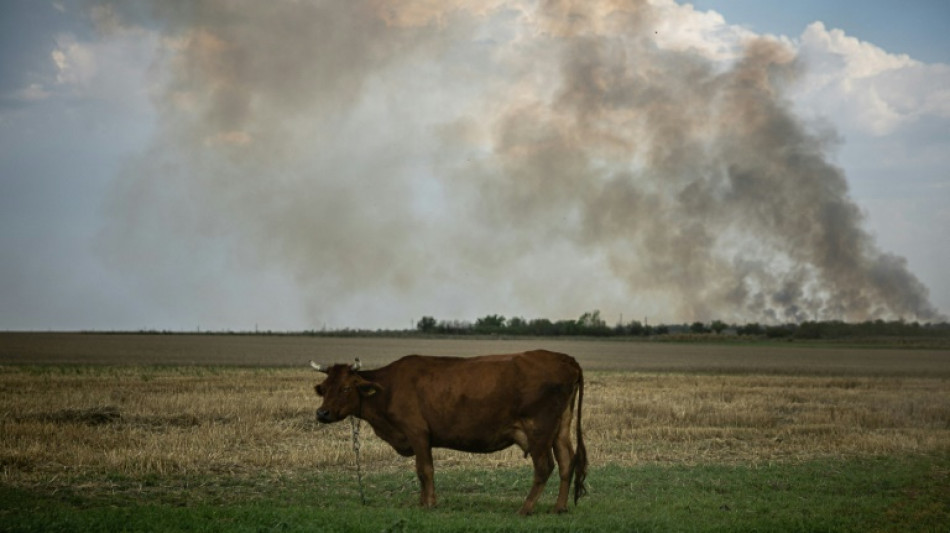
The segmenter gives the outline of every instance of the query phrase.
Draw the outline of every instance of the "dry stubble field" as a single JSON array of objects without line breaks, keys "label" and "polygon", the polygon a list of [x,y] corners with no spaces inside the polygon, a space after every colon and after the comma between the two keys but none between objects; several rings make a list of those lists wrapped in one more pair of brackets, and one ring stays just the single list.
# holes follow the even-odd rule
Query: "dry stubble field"
[{"label": "dry stubble field", "polygon": [[[542,346],[574,353],[585,367],[586,387],[583,424],[592,465],[662,463],[760,464],[837,457],[950,453],[950,353],[943,351],[860,350],[674,345],[593,341],[445,341],[402,339],[346,339],[184,336],[66,336],[53,340],[40,334],[32,347],[25,336],[0,334],[0,479],[6,485],[56,487],[85,483],[100,489],[116,478],[217,474],[287,476],[324,469],[350,468],[354,461],[349,423],[321,426],[313,420],[317,402],[312,389],[319,376],[295,362],[310,353],[323,360],[331,353],[360,354],[368,364],[381,364],[409,352],[480,354]],[[528,461],[512,449],[486,457],[438,450],[436,469],[524,466]],[[399,457],[363,425],[362,457],[366,470],[412,469],[411,461]],[[291,360],[262,358],[263,353],[285,354],[295,345]],[[56,344],[75,347],[72,356],[49,348]],[[225,359],[240,349],[238,360]],[[429,350],[439,342],[445,350]]]}]

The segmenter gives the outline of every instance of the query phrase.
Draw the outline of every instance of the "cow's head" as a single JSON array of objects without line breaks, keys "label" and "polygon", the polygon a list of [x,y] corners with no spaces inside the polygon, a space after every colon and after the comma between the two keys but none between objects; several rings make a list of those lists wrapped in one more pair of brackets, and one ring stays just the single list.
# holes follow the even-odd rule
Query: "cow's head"
[{"label": "cow's head", "polygon": [[311,366],[319,372],[327,374],[327,378],[321,383],[315,386],[316,394],[323,398],[322,405],[318,408],[316,415],[318,422],[329,423],[340,421],[351,415],[360,415],[363,401],[383,390],[379,384],[369,381],[360,376],[358,372],[361,366],[359,358],[354,365],[338,364],[327,367],[311,362]]}]

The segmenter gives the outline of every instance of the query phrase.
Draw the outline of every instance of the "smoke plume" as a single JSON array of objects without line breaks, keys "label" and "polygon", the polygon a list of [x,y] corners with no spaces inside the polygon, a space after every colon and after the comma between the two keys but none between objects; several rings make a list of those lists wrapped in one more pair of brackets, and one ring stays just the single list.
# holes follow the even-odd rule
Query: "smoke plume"
[{"label": "smoke plume", "polygon": [[[492,311],[561,318],[592,309],[659,316],[668,320],[934,319],[940,316],[904,259],[880,250],[865,228],[862,212],[849,195],[846,176],[829,161],[838,140],[834,133],[809,126],[795,115],[785,95],[803,66],[787,43],[754,35],[717,56],[675,40],[677,5],[663,1],[423,2],[346,1],[282,2],[232,1],[162,2],[130,8],[123,3],[100,5],[109,20],[160,28],[164,36],[161,58],[154,67],[154,100],[162,118],[151,149],[119,176],[110,207],[117,223],[103,235],[115,260],[141,268],[215,251],[228,265],[281,270],[294,278],[315,322],[339,307],[407,306],[391,316],[463,316]],[[165,258],[154,252],[156,240],[178,250]]]}]

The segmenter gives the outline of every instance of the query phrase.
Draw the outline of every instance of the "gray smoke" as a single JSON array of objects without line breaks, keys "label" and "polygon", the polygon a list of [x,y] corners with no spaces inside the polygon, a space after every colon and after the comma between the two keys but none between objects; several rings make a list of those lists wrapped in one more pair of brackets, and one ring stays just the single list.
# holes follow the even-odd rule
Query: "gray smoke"
[{"label": "gray smoke", "polygon": [[294,277],[318,316],[328,303],[385,295],[395,301],[411,295],[418,306],[470,296],[487,308],[448,303],[445,313],[525,311],[536,316],[573,316],[588,308],[651,309],[671,320],[939,319],[926,290],[901,258],[881,251],[865,229],[861,209],[850,199],[846,177],[827,157],[838,141],[834,134],[809,127],[793,114],[784,93],[802,67],[787,46],[767,38],[749,39],[733,61],[713,61],[693,50],[660,47],[661,13],[645,1],[532,3],[327,1],[262,3],[249,1],[159,2],[130,10],[124,3],[99,7],[120,24],[158,25],[167,37],[162,59],[155,69],[155,102],[163,118],[152,149],[120,176],[111,205],[117,224],[102,237],[116,261],[139,266],[156,262],[154,238],[170,241],[180,254],[208,246],[250,268],[279,266]]}]

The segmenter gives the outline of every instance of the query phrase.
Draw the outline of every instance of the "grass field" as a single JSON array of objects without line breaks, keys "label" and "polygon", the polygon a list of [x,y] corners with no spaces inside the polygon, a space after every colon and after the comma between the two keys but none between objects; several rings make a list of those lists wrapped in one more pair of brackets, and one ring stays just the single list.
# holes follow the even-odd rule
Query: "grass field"
[{"label": "grass field", "polygon": [[[163,352],[151,336],[80,336],[75,353],[53,353],[49,338],[41,335],[32,347],[25,336],[9,342],[0,338],[0,529],[13,530],[316,530],[733,530],[946,531],[950,525],[950,389],[947,352],[805,348],[743,347],[667,354],[674,364],[660,372],[652,345],[588,341],[554,347],[577,355],[586,369],[584,428],[591,464],[590,495],[566,516],[514,516],[531,483],[530,462],[512,450],[484,456],[436,450],[436,483],[441,507],[428,513],[416,508],[418,488],[411,459],[400,458],[363,424],[361,451],[367,506],[360,506],[349,422],[324,427],[314,422],[316,373],[252,354],[292,352],[292,361],[316,352],[318,360],[341,360],[357,355],[381,365],[387,348],[359,340],[331,339],[332,346],[318,346],[322,339],[263,337],[181,337],[198,346]],[[506,351],[509,341],[440,341],[450,349],[436,352],[411,340],[388,340],[390,359],[408,352],[470,354]],[[550,487],[538,506],[542,512],[554,504]]]}]

